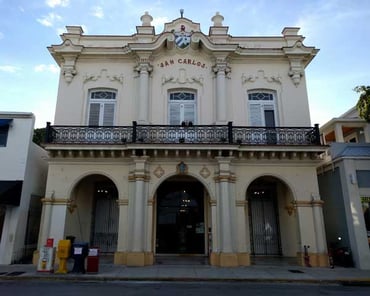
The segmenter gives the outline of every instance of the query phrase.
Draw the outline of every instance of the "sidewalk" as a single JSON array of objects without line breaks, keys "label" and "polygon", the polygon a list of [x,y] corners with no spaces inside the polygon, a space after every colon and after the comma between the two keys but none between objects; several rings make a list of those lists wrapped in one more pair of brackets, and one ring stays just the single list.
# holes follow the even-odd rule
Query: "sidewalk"
[{"label": "sidewalk", "polygon": [[0,280],[24,280],[36,279],[41,280],[106,281],[184,281],[239,281],[262,282],[289,282],[312,283],[324,283],[360,285],[370,285],[370,270],[365,271],[352,268],[335,267],[334,269],[326,268],[314,268],[295,266],[264,266],[254,265],[247,267],[223,268],[206,265],[157,265],[142,267],[131,267],[109,264],[100,264],[98,273],[92,274],[88,273],[82,274],[78,274],[72,273],[64,274],[37,272],[36,266],[29,264],[16,264],[14,265],[0,265]]}]

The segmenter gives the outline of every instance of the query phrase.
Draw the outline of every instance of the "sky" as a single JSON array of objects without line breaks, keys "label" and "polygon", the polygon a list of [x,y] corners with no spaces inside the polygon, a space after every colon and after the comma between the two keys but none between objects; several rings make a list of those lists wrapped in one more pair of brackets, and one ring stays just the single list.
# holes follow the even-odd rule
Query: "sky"
[{"label": "sky", "polygon": [[65,26],[75,25],[82,26],[85,35],[130,35],[136,33],[136,26],[141,24],[140,17],[147,11],[152,15],[156,33],[162,33],[164,23],[180,17],[179,9],[184,9],[184,17],[200,24],[203,33],[208,34],[209,27],[212,26],[211,18],[218,12],[224,17],[223,25],[229,26],[229,34],[233,36],[280,36],[284,27],[300,27],[299,34],[305,36],[304,44],[321,50],[306,69],[306,78],[312,124],[317,123],[322,125],[334,117],[338,117],[354,106],[360,96],[352,89],[358,85],[370,85],[370,0],[189,0],[185,1],[169,0],[0,0],[0,111],[33,112],[36,117],[36,128],[45,127],[47,121],[53,123],[58,88],[59,68],[47,50],[47,46],[61,43],[60,34],[66,31]]}]

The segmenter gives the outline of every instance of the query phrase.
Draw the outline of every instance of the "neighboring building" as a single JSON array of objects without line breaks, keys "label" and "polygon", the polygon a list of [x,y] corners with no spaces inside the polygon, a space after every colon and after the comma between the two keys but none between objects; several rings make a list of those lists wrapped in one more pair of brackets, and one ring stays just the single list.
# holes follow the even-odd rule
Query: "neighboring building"
[{"label": "neighboring building", "polygon": [[360,118],[355,107],[338,118],[334,118],[327,123],[320,129],[325,144],[330,145],[329,153],[325,164],[318,169],[318,173],[320,192],[322,198],[325,202],[324,211],[324,215],[326,223],[326,233],[329,246],[333,244],[339,247],[348,247],[350,249],[355,266],[361,269],[370,269],[370,123]]},{"label": "neighboring building", "polygon": [[258,255],[292,258],[303,265],[305,246],[313,266],[326,266],[328,262],[326,241],[316,171],[326,148],[321,145],[318,126],[311,127],[305,78],[305,69],[319,50],[305,46],[297,28],[285,28],[279,37],[231,37],[220,13],[215,15],[208,35],[201,32],[200,25],[182,16],[164,25],[164,31],[157,36],[151,23],[152,17],[146,12],[136,34],[128,36],[106,36],[84,35],[81,27],[67,26],[67,33],[61,34],[62,44],[49,46],[49,50],[61,69],[54,126],[48,126],[46,149],[50,156],[46,195],[44,200],[39,247],[52,237],[55,243],[69,235],[100,248],[102,253],[114,254],[115,264],[138,265],[152,265],[160,255],[188,255],[208,257],[210,264],[220,266],[250,265]]},{"label": "neighboring building", "polygon": [[39,146],[32,142],[35,119],[33,113],[7,112],[0,112],[0,264],[9,264],[17,262],[22,262],[32,257],[33,251],[37,249],[37,236],[38,238],[42,204],[40,199],[44,197],[46,184],[47,170],[47,152]]}]

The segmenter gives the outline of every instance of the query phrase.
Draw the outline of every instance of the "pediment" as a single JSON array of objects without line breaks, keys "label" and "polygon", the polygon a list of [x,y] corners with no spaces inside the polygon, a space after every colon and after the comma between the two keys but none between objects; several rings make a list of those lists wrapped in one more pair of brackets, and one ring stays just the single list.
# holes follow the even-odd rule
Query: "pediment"
[{"label": "pediment", "polygon": [[54,52],[59,53],[79,53],[82,51],[83,47],[82,45],[75,45],[71,40],[67,39],[61,44],[59,45],[52,45],[49,49]]},{"label": "pediment", "polygon": [[164,28],[164,32],[177,32],[181,31],[182,26],[185,26],[185,31],[190,33],[193,32],[201,32],[200,25],[199,23],[196,23],[186,18],[178,18],[178,19],[171,21],[173,22],[165,23]]}]

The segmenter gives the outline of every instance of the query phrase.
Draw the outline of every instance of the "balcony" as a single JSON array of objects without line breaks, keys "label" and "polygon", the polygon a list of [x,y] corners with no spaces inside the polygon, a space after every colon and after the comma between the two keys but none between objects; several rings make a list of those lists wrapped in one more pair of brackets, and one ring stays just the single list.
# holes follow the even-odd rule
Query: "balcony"
[{"label": "balcony", "polygon": [[264,127],[255,127],[233,126],[231,122],[225,125],[139,125],[134,121],[132,126],[115,126],[111,127],[101,126],[52,126],[48,123],[46,130],[45,144],[69,144],[92,145],[115,145],[138,144],[197,144],[201,145],[208,144],[239,145],[263,145],[286,146],[314,146],[321,145],[319,130],[318,124],[313,127],[276,127],[272,128]]}]

